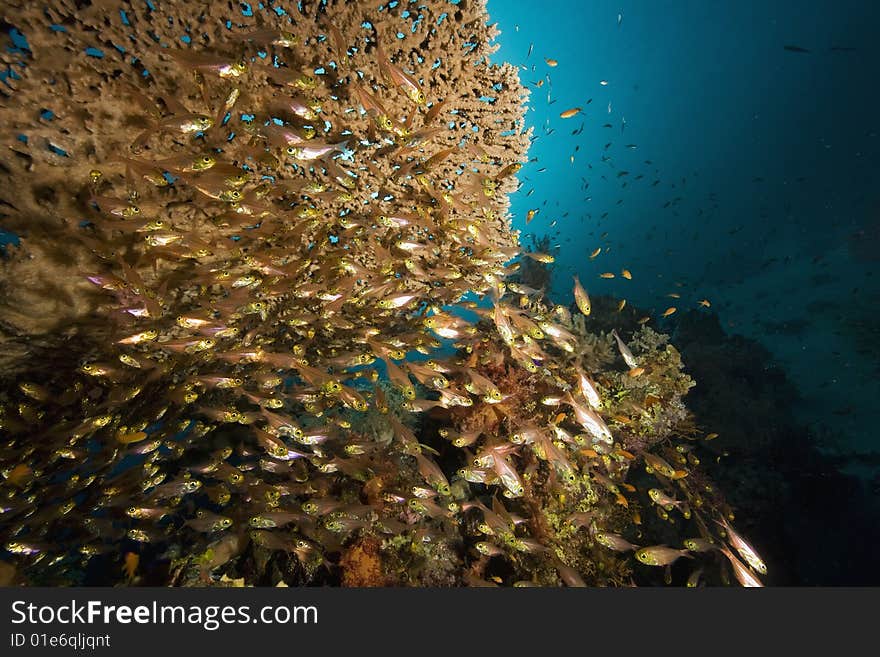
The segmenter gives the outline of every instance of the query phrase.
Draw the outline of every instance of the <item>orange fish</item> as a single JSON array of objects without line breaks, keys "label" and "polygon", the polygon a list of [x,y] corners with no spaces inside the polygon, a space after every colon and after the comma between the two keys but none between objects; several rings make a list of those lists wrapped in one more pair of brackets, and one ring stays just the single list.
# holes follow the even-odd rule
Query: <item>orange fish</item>
[{"label": "orange fish", "polygon": [[645,368],[643,367],[637,367],[630,370],[629,369],[628,375],[631,377],[635,377],[639,376],[645,372]]},{"label": "orange fish", "polygon": [[565,119],[571,118],[575,116],[581,112],[581,107],[575,107],[564,111],[560,114],[560,118]]},{"label": "orange fish", "polygon": [[618,493],[616,497],[616,502],[626,508],[628,508],[628,502],[627,500],[622,494]]},{"label": "orange fish", "polygon": [[127,552],[124,556],[124,564],[122,570],[126,573],[128,580],[133,580],[139,564],[139,554],[132,552]]},{"label": "orange fish", "polygon": [[631,272],[627,269],[623,269],[621,275],[626,279],[631,280],[632,276]]},{"label": "orange fish", "polygon": [[555,67],[558,65],[558,61],[554,59],[550,58],[545,58],[545,61],[547,65],[551,67]]},{"label": "orange fish", "polygon": [[539,211],[539,209],[531,209],[527,212],[526,219],[526,224],[529,224]]},{"label": "orange fish", "polygon": [[140,432],[135,432],[123,434],[117,434],[116,438],[119,443],[124,444],[128,444],[138,442],[146,438],[148,434],[142,431],[138,431]]},{"label": "orange fish", "polygon": [[620,301],[618,305],[617,312],[621,312],[624,308],[626,305],[626,299],[624,299]]},{"label": "orange fish", "polygon": [[577,275],[574,275],[574,282],[573,295],[577,306],[581,313],[587,316],[591,313],[591,302],[587,293],[580,283]]},{"label": "orange fish", "polygon": [[668,297],[677,299],[680,298],[681,295],[678,293],[670,293],[666,295]]},{"label": "orange fish", "polygon": [[615,274],[610,272],[605,272],[599,275],[601,276],[599,277],[607,279],[611,279],[615,278]]},{"label": "orange fish", "polygon": [[7,477],[7,481],[16,486],[22,486],[33,474],[32,468],[25,464],[19,464],[10,471]]},{"label": "orange fish", "polygon": [[699,301],[699,305],[707,308],[711,306],[711,304],[709,300],[708,299],[704,299]]},{"label": "orange fish", "polygon": [[650,317],[646,317],[648,316],[640,318],[637,322],[638,324],[643,325],[649,321],[650,321]]},{"label": "orange fish", "polygon": [[594,259],[601,253],[602,249],[603,248],[599,247],[594,250],[589,257],[590,259]]},{"label": "orange fish", "polygon": [[712,432],[714,433],[710,433],[705,436],[705,440],[712,440],[718,437],[720,435],[717,433]]},{"label": "orange fish", "polygon": [[663,317],[667,317],[671,315],[676,312],[677,308],[675,307],[669,307],[664,311],[662,315]]}]

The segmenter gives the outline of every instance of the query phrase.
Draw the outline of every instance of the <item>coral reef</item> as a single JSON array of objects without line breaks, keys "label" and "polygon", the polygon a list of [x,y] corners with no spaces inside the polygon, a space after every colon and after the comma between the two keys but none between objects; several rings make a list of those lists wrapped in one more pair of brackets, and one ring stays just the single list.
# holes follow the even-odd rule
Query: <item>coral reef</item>
[{"label": "coral reef", "polygon": [[681,399],[693,383],[666,337],[646,327],[613,334],[508,277],[530,263],[551,263],[549,252],[521,253],[506,210],[530,139],[522,121],[527,95],[513,66],[491,64],[493,29],[482,2],[375,5],[304,1],[294,10],[276,5],[84,2],[37,9],[13,1],[4,8],[11,48],[0,113],[2,225],[22,238],[3,261],[2,286],[2,542],[6,558],[30,584],[157,583],[179,585],[612,585],[684,579],[671,565],[700,560],[689,581],[756,583],[764,564],[727,523],[733,517],[702,469],[691,439],[699,436]]}]

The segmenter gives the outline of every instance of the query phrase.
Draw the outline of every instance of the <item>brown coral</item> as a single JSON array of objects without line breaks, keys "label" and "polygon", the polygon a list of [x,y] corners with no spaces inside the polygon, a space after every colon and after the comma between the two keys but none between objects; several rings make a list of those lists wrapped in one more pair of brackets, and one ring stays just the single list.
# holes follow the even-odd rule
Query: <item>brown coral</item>
[{"label": "brown coral", "polygon": [[339,565],[342,571],[342,585],[348,587],[381,587],[386,585],[387,581],[383,571],[383,566],[380,548],[380,541],[374,538],[362,538],[349,546],[341,556]]}]

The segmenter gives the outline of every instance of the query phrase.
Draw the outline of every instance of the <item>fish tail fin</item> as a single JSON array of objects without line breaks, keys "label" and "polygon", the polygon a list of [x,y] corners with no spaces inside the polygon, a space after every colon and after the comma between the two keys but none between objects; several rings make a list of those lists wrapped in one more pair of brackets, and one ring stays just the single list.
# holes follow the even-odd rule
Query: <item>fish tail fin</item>
[{"label": "fish tail fin", "polygon": [[146,143],[155,130],[154,128],[149,128],[138,135],[130,145],[130,149],[134,150],[138,150],[142,148]]}]

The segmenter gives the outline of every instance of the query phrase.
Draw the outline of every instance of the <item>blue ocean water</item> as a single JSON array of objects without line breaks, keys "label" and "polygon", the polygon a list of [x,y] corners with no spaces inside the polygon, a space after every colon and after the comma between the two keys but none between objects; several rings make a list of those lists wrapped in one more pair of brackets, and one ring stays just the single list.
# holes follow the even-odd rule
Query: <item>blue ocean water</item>
[{"label": "blue ocean water", "polygon": [[[577,274],[591,294],[612,294],[651,313],[651,325],[674,335],[687,310],[716,314],[725,333],[747,336],[770,351],[770,363],[781,366],[799,394],[795,407],[798,418],[829,453],[875,453],[880,450],[874,429],[880,422],[880,348],[880,271],[880,90],[880,57],[876,44],[880,3],[859,1],[775,0],[628,2],[617,0],[526,3],[507,0],[489,0],[489,12],[501,31],[495,60],[515,63],[531,92],[528,120],[534,131],[529,163],[517,175],[523,186],[511,199],[515,227],[522,230],[525,247],[531,236],[549,235],[559,248],[550,294],[558,301],[571,302],[572,274]],[[842,467],[868,479],[877,475],[871,459],[851,458]],[[561,119],[562,111],[580,107],[581,113]],[[666,320],[659,315],[671,305],[678,311]],[[624,267],[632,272],[632,281],[620,277]],[[601,246],[603,252],[592,260],[587,256]],[[539,210],[527,225],[528,210]]]}]

